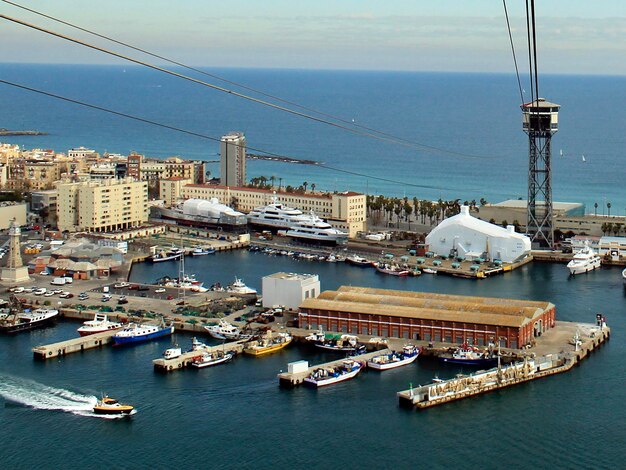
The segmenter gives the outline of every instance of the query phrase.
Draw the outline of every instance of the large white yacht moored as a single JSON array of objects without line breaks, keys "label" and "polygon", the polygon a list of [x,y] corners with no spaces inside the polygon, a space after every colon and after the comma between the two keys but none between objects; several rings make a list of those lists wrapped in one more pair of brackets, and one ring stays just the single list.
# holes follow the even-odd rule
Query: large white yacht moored
[{"label": "large white yacht moored", "polygon": [[289,207],[279,202],[274,195],[269,205],[254,208],[247,216],[249,224],[268,227],[276,229],[289,229],[303,214],[300,210]]},{"label": "large white yacht moored", "polygon": [[572,260],[567,265],[571,275],[575,275],[591,271],[600,267],[601,263],[601,257],[587,244],[579,251],[576,252]]},{"label": "large white yacht moored", "polygon": [[312,210],[309,215],[301,216],[286,233],[288,237],[311,242],[316,242],[326,244],[346,244],[348,239],[348,234],[337,229],[321,219]]}]

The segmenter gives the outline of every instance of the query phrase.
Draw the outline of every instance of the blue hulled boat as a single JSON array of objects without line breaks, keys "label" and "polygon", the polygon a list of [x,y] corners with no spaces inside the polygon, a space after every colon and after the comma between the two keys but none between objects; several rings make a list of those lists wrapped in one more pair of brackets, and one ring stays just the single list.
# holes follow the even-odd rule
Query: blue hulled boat
[{"label": "blue hulled boat", "polygon": [[173,334],[174,330],[174,326],[154,325],[149,325],[131,324],[115,335],[112,338],[115,345],[127,344],[148,341]]}]

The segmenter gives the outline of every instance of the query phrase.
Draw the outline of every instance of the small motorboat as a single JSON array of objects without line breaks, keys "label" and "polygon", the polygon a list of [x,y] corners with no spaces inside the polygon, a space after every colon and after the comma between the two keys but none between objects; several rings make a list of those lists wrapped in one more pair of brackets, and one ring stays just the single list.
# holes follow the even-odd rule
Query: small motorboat
[{"label": "small motorboat", "polygon": [[199,356],[193,358],[191,364],[194,367],[199,368],[203,368],[220,364],[232,360],[235,355],[233,351],[226,352],[220,351],[215,351],[211,352],[206,352]]},{"label": "small motorboat", "polygon": [[375,356],[367,362],[368,368],[379,370],[385,370],[399,367],[413,363],[419,355],[420,349],[413,345],[405,345],[401,352],[392,351],[391,353]]},{"label": "small motorboat", "polygon": [[312,386],[319,387],[325,386],[351,379],[357,375],[363,369],[363,364],[357,361],[346,359],[340,364],[342,365],[332,368],[318,368],[313,370],[313,371],[308,377],[304,378],[304,383]]},{"label": "small motorboat", "polygon": [[437,274],[437,270],[430,268],[426,267],[428,268],[423,268],[422,271],[423,273],[432,274],[434,275]]},{"label": "small motorboat", "polygon": [[102,399],[98,400],[96,404],[93,409],[95,414],[108,415],[129,415],[133,412],[134,408],[132,405],[124,404],[119,403],[118,401],[105,395]]}]

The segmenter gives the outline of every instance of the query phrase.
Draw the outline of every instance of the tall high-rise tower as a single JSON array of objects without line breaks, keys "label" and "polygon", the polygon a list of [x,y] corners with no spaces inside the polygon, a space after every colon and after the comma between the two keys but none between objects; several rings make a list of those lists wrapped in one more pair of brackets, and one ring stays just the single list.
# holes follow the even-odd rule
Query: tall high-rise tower
[{"label": "tall high-rise tower", "polygon": [[558,131],[558,113],[560,105],[548,102],[541,97],[531,102],[522,104],[521,108],[523,113],[523,129],[529,136],[529,167],[528,182],[527,233],[534,245],[545,247],[554,247],[553,213],[551,179],[551,136]]},{"label": "tall high-rise tower", "polygon": [[246,182],[246,142],[244,134],[240,132],[231,132],[221,138],[220,151],[220,183],[225,186],[238,187],[244,186]]},{"label": "tall high-rise tower", "polygon": [[14,218],[11,222],[9,229],[9,249],[6,267],[2,269],[2,272],[0,277],[3,282],[9,282],[13,283],[30,281],[30,279],[27,266],[23,266],[20,251],[20,238],[21,230]]}]

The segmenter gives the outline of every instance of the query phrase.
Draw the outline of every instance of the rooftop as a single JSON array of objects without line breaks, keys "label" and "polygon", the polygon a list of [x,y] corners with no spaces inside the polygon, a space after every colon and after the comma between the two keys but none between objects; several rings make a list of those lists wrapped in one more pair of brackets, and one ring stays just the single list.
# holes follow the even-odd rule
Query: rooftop
[{"label": "rooftop", "polygon": [[360,287],[342,286],[336,291],[325,291],[316,299],[305,299],[300,309],[322,310],[377,315],[386,315],[407,318],[493,325],[519,328],[547,310],[555,307],[549,302],[542,302],[508,299],[437,294],[379,289]]},{"label": "rooftop", "polygon": [[305,280],[318,278],[318,275],[314,274],[307,274],[293,273],[280,272],[264,276],[268,278],[288,280]]}]

